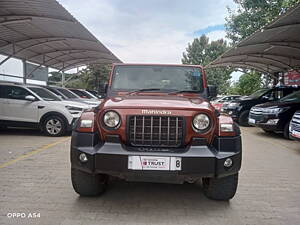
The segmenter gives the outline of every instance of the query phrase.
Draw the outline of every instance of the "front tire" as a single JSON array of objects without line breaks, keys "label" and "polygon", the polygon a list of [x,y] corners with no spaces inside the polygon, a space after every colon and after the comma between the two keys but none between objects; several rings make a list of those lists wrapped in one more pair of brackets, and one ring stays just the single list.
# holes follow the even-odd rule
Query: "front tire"
[{"label": "front tire", "polygon": [[244,110],[246,111],[243,111],[240,115],[238,119],[239,124],[243,126],[249,127],[250,126],[248,122],[249,114],[250,111],[248,110]]},{"label": "front tire", "polygon": [[52,116],[48,116],[43,122],[42,125],[42,129],[44,133],[48,136],[57,137],[64,135],[66,132],[66,125],[67,127],[65,120],[59,116],[54,115],[50,115]]},{"label": "front tire", "polygon": [[289,131],[289,127],[290,121],[289,121],[285,124],[284,128],[283,133],[284,138],[291,140],[293,140],[290,136]]},{"label": "front tire", "polygon": [[107,175],[99,174],[92,174],[86,173],[76,169],[72,168],[71,171],[71,178],[73,187],[76,193],[77,193],[81,196],[96,196],[102,194],[105,190],[107,186],[108,181],[108,177]]},{"label": "front tire", "polygon": [[238,173],[235,174],[220,178],[204,178],[202,179],[203,185],[204,194],[209,198],[215,200],[220,200],[227,201],[234,197],[235,194],[237,189],[238,181]]}]

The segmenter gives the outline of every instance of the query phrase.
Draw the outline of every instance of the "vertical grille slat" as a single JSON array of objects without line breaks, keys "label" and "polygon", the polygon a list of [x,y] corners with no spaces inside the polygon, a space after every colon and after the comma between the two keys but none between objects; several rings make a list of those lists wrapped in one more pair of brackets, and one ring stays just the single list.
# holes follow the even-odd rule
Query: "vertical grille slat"
[{"label": "vertical grille slat", "polygon": [[163,147],[178,147],[182,145],[183,137],[183,118],[174,116],[141,116],[129,116],[128,128],[129,132],[129,143],[133,146],[140,146]]}]

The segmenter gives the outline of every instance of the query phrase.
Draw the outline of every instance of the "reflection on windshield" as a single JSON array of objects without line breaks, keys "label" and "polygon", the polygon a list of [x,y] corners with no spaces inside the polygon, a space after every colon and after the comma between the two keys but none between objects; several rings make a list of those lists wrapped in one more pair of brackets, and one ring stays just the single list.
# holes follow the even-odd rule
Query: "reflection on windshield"
[{"label": "reflection on windshield", "polygon": [[295,102],[300,103],[300,91],[296,91],[298,92],[295,92],[284,97],[280,99],[280,102]]},{"label": "reflection on windshield", "polygon": [[129,91],[143,89],[159,89],[163,91],[171,90],[174,91],[192,91],[201,92],[203,91],[202,78],[201,72],[199,68],[176,66],[116,66],[114,71],[112,83],[112,90],[120,90]]},{"label": "reflection on windshield", "polygon": [[249,98],[259,98],[260,97],[268,91],[270,89],[263,89],[259,90],[250,95]]},{"label": "reflection on windshield", "polygon": [[41,98],[46,101],[60,101],[62,100],[57,97],[57,96],[53,94],[49,91],[43,88],[33,87],[29,87],[29,89],[39,96]]}]

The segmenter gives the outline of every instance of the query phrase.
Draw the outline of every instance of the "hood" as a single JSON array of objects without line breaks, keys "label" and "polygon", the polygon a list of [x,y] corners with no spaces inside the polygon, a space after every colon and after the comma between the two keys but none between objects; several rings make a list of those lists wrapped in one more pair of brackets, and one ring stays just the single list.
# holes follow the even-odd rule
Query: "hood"
[{"label": "hood", "polygon": [[190,109],[197,109],[201,108],[206,109],[212,109],[212,106],[205,100],[203,98],[187,97],[175,95],[157,96],[152,95],[150,96],[140,95],[142,96],[136,95],[128,96],[119,96],[108,99],[103,103],[105,108],[147,108],[147,109],[151,108],[160,109],[158,108],[165,109],[177,109],[181,110]]},{"label": "hood", "polygon": [[58,105],[65,106],[69,106],[76,107],[84,109],[89,109],[90,107],[86,104],[85,104],[78,102],[68,101],[64,100],[62,101],[55,101],[51,102],[54,103]]},{"label": "hood", "polygon": [[262,104],[256,105],[255,108],[274,108],[278,107],[279,108],[283,107],[287,107],[295,105],[299,105],[299,103],[293,102],[284,102],[276,101],[274,102],[269,102]]}]

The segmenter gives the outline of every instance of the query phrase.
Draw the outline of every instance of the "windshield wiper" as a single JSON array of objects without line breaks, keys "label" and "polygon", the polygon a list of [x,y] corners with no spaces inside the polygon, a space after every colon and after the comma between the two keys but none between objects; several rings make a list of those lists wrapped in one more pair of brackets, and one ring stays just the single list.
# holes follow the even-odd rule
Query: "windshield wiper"
[{"label": "windshield wiper", "polygon": [[186,93],[198,93],[201,91],[191,90],[179,90],[171,92],[167,93],[169,94],[173,94]]},{"label": "windshield wiper", "polygon": [[128,95],[129,95],[140,92],[155,91],[160,91],[163,89],[155,88],[148,88],[146,89],[140,89],[134,90],[129,92]]}]

